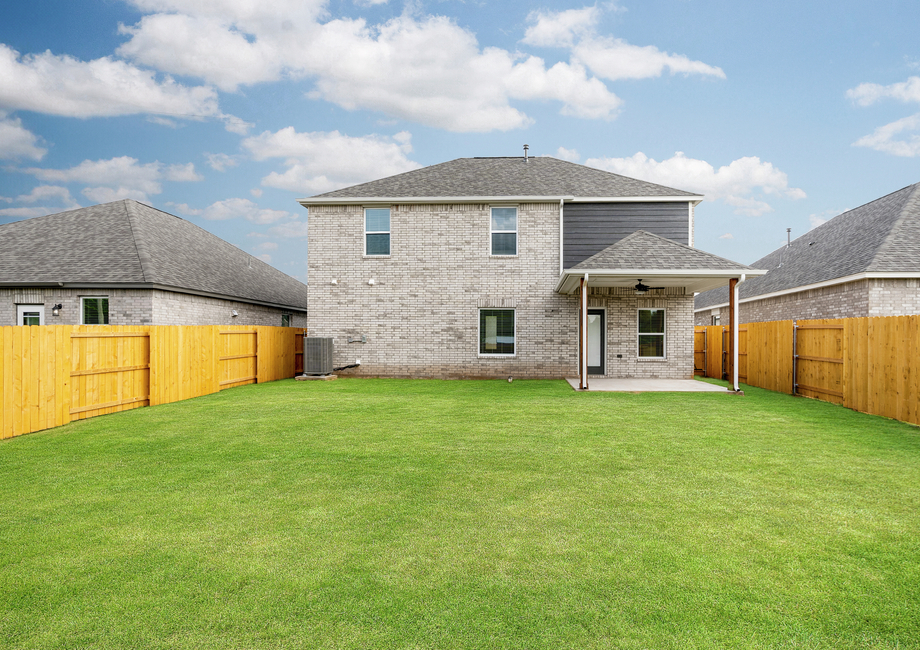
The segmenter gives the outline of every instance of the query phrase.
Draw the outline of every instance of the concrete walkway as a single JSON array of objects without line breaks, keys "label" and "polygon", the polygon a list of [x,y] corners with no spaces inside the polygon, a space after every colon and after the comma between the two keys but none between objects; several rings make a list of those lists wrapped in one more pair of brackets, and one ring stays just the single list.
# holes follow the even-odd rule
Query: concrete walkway
[{"label": "concrete walkway", "polygon": [[[717,392],[729,394],[727,385],[714,385],[706,382],[693,380],[621,378],[610,378],[590,377],[588,383],[590,392]],[[573,389],[578,390],[579,382],[577,378],[572,379],[566,379]]]}]

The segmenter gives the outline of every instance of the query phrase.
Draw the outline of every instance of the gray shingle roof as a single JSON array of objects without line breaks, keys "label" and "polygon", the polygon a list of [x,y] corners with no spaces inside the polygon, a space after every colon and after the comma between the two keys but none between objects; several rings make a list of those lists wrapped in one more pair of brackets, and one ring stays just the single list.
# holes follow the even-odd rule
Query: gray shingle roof
[{"label": "gray shingle roof", "polygon": [[302,309],[307,308],[307,289],[305,285],[188,221],[132,200],[124,200],[0,225],[0,285],[10,286],[40,283],[153,285]]},{"label": "gray shingle roof", "polygon": [[395,198],[440,197],[561,196],[592,197],[700,196],[692,193],[634,179],[549,157],[530,158],[527,162],[521,157],[507,158],[462,158],[358,185],[318,195],[312,198],[369,198],[380,197]]},{"label": "gray shingle roof", "polygon": [[598,269],[615,270],[654,269],[663,271],[674,270],[718,270],[735,271],[754,270],[749,267],[679,243],[640,229],[572,268],[585,270]]},{"label": "gray shingle roof", "polygon": [[[744,299],[866,272],[920,272],[920,182],[837,216],[793,241],[789,247],[784,246],[753,263],[753,267],[768,270],[766,275],[752,279],[740,285],[740,298]],[[728,302],[727,289],[722,288],[698,294],[694,308],[699,309]]]}]

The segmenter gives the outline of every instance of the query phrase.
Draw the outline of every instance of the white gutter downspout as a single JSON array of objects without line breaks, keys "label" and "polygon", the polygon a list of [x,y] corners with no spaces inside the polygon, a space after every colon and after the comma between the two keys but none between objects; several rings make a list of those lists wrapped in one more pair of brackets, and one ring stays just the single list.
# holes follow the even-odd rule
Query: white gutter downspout
[{"label": "white gutter downspout", "polygon": [[559,272],[561,277],[564,269],[563,260],[563,253],[564,249],[563,238],[564,234],[563,225],[563,211],[564,199],[560,198],[559,211]]},{"label": "white gutter downspout", "polygon": [[580,335],[581,355],[581,368],[580,366],[581,383],[580,388],[583,390],[588,390],[587,333],[588,328],[587,315],[587,301],[589,273],[584,273],[581,289],[581,330]]},{"label": "white gutter downspout", "polygon": [[738,393],[739,389],[739,370],[738,366],[739,348],[738,330],[739,328],[739,285],[744,282],[746,278],[746,274],[741,274],[733,289],[733,302],[734,308],[732,320],[733,360],[733,390]]}]

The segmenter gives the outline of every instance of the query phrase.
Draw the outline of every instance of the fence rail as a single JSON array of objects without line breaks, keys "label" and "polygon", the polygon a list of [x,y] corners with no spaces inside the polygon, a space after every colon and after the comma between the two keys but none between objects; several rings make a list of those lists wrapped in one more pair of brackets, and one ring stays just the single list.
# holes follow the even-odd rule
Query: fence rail
[{"label": "fence rail", "polygon": [[151,405],[168,403],[208,394],[236,386],[291,377],[302,370],[303,328],[232,326],[63,326],[0,327],[0,435],[2,439],[66,424],[71,421]]},{"label": "fence rail", "polygon": [[[920,316],[884,317],[748,323],[738,330],[747,333],[739,337],[739,373],[747,384],[789,394],[797,394],[839,404],[860,411],[920,424]],[[695,359],[700,351],[697,342],[704,340],[707,347],[704,376],[723,378],[722,368],[713,363],[714,341],[721,341],[722,326],[697,326],[695,330]]]}]

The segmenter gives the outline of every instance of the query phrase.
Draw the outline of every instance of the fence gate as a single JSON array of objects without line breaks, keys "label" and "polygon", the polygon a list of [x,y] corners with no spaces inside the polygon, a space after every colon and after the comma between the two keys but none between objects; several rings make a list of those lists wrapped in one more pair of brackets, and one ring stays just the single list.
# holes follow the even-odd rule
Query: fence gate
[{"label": "fence gate", "polygon": [[817,323],[799,324],[797,321],[794,325],[794,351],[793,360],[794,394],[812,397],[841,404],[844,402],[844,356],[843,343],[844,325],[840,323]]}]

